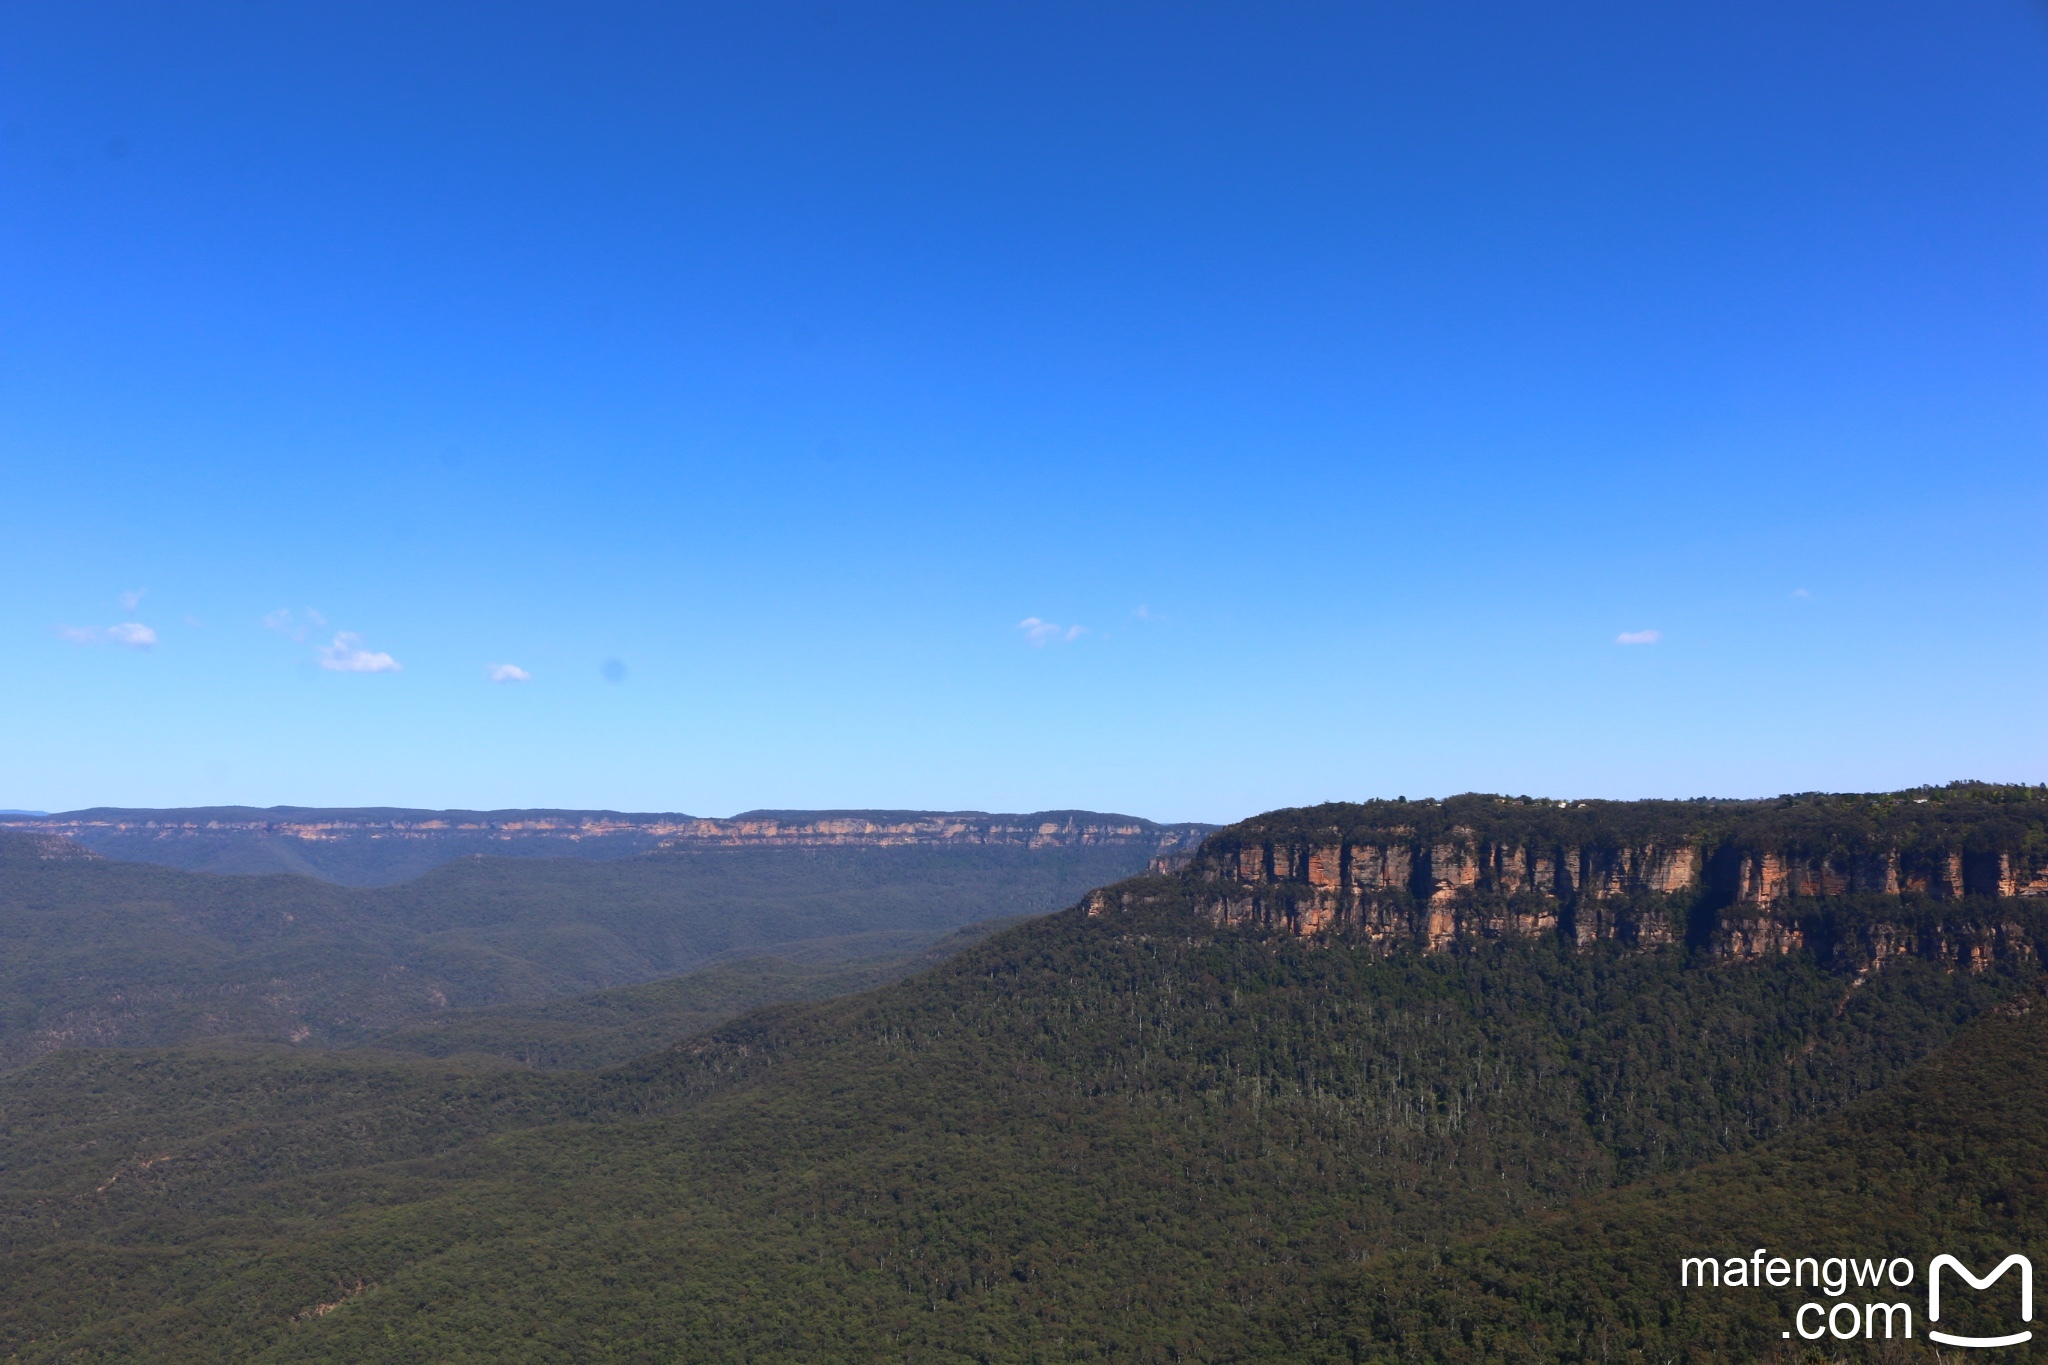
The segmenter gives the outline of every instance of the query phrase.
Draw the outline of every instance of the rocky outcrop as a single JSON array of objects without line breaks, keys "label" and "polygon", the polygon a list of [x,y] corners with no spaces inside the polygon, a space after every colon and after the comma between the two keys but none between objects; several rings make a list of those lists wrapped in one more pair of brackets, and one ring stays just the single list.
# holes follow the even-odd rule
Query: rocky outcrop
[{"label": "rocky outcrop", "polygon": [[1991,873],[1992,893],[2002,897],[2048,897],[2048,858],[1999,852],[1996,856]]},{"label": "rocky outcrop", "polygon": [[[1989,789],[1966,785],[1929,796],[1783,798],[1776,802],[1555,803],[1480,796],[1280,812],[1225,829],[1208,840],[1179,874],[1200,912],[1214,924],[1442,950],[1461,940],[1558,935],[1583,943],[1611,939],[1644,946],[1684,941],[1738,959],[1804,950],[1846,954],[1876,964],[1904,952],[1972,968],[2012,953],[2037,953],[2035,922],[2048,915],[2048,904],[2018,915],[1985,914],[1981,905],[2048,897],[2048,789]],[[1847,898],[1897,904],[1899,916],[1864,913],[1843,920],[1827,908]]]},{"label": "rocky outcrop", "polygon": [[1471,828],[1454,827],[1444,836],[1424,842],[1405,829],[1389,830],[1385,838],[1312,844],[1270,840],[1244,840],[1235,849],[1196,857],[1190,871],[1215,887],[1209,901],[1218,923],[1281,925],[1303,934],[1349,929],[1371,939],[1415,939],[1439,947],[1461,935],[1539,934],[1567,928],[1578,938],[1620,936],[1665,942],[1683,931],[1662,920],[1601,909],[1604,902],[1645,895],[1673,896],[1698,888],[1706,855],[1692,846],[1579,847],[1482,840]]}]

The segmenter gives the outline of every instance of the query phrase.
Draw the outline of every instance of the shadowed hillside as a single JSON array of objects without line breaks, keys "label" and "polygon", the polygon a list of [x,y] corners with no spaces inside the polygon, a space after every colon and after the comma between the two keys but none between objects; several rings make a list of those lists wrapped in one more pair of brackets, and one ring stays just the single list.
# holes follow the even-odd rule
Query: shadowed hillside
[{"label": "shadowed hillside", "polygon": [[169,1043],[208,1037],[239,1037],[321,1046],[350,1045],[453,1008],[532,1003],[679,974],[723,958],[772,954],[821,966],[909,954],[968,923],[1054,910],[1089,888],[1143,866],[1150,849],[1127,844],[677,848],[616,860],[464,858],[397,887],[358,890],[295,876],[219,876],[99,858],[52,835],[0,834],[0,1067],[64,1046]]},{"label": "shadowed hillside", "polygon": [[766,1004],[817,1000],[868,990],[930,967],[1002,926],[990,923],[974,925],[907,952],[882,954],[870,935],[857,946],[876,949],[876,954],[842,961],[852,950],[843,940],[822,940],[803,945],[810,962],[757,956],[718,963],[681,976],[532,1005],[511,1005],[451,1011],[368,1040],[365,1049],[425,1056],[504,1060],[547,1069],[590,1069],[627,1061]]}]

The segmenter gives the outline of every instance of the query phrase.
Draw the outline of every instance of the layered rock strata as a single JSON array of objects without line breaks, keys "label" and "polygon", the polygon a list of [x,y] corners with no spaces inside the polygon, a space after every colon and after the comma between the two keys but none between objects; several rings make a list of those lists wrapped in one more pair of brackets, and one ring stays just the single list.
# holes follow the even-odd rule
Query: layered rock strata
[{"label": "layered rock strata", "polygon": [[[1905,952],[1972,967],[2012,953],[2035,953],[2048,895],[2048,790],[1970,787],[1926,797],[1786,798],[1774,803],[1558,803],[1475,796],[1446,801],[1322,807],[1261,817],[1213,835],[1178,874],[1200,913],[1217,925],[1442,950],[1461,940],[1561,935],[1579,942],[1613,939],[1646,946],[1682,941],[1740,958],[1800,950],[1847,951],[1876,963]],[[1826,908],[1847,898],[1862,906],[1851,927]],[[1114,888],[1090,902],[1090,913],[1106,913],[1115,905]],[[1869,912],[1872,903],[1900,906],[1897,916]]]}]

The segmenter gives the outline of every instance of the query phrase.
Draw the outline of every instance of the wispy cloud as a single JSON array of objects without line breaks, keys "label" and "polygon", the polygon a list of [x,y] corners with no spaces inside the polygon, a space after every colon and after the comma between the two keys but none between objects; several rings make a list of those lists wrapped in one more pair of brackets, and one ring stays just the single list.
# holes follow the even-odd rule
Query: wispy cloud
[{"label": "wispy cloud", "polygon": [[1661,632],[1655,629],[1646,629],[1635,631],[1624,631],[1616,637],[1615,644],[1627,646],[1655,644],[1661,640]]},{"label": "wispy cloud", "polygon": [[158,636],[151,626],[137,622],[124,622],[101,629],[92,627],[62,626],[55,629],[58,637],[70,643],[81,645],[112,643],[128,648],[146,650],[158,643]]},{"label": "wispy cloud", "polygon": [[1165,619],[1157,613],[1151,610],[1148,605],[1140,603],[1131,613],[1131,617],[1138,620],[1156,622]]},{"label": "wispy cloud", "polygon": [[266,614],[263,618],[264,627],[282,634],[295,642],[305,643],[314,629],[324,629],[328,623],[326,618],[315,609],[306,608],[301,616],[295,616],[291,609],[281,608]]},{"label": "wispy cloud", "polygon": [[1049,644],[1071,643],[1087,632],[1087,628],[1078,625],[1064,626],[1034,617],[1024,618],[1015,628],[1022,632],[1027,643],[1034,647],[1041,648]]},{"label": "wispy cloud", "polygon": [[1801,587],[1793,590],[1790,594],[1792,598],[1804,601],[1808,601],[1812,600],[1813,594],[1807,588]]},{"label": "wispy cloud", "polygon": [[135,612],[142,600],[146,595],[146,590],[138,589],[121,593],[119,599],[124,611],[131,614]]},{"label": "wispy cloud", "polygon": [[504,663],[486,665],[487,676],[493,683],[524,682],[530,681],[531,673],[515,664]]},{"label": "wispy cloud", "polygon": [[315,649],[315,656],[321,668],[329,671],[359,673],[401,672],[402,666],[388,653],[370,651],[363,647],[362,636],[351,632],[340,632],[335,635],[331,644]]},{"label": "wispy cloud", "polygon": [[128,622],[109,626],[106,633],[109,640],[125,647],[137,649],[149,649],[159,641],[155,631],[147,625],[137,622]]}]

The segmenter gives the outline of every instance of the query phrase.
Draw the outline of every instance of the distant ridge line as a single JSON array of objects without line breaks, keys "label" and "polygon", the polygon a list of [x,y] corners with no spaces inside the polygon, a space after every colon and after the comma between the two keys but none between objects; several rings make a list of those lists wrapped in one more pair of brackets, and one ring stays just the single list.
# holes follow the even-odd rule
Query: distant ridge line
[{"label": "distant ridge line", "polygon": [[1071,810],[1013,813],[889,810],[757,810],[724,819],[683,814],[532,808],[489,810],[438,810],[386,807],[342,808],[224,806],[184,808],[94,808],[37,816],[0,817],[0,828],[64,834],[84,839],[115,837],[156,841],[236,835],[317,843],[362,840],[482,839],[490,842],[624,840],[651,847],[782,845],[1018,844],[1052,846],[1110,842],[1149,844],[1161,850],[1191,848],[1217,826],[1195,823],[1163,824],[1124,814]]},{"label": "distant ridge line", "polygon": [[459,808],[250,806],[227,805],[165,808],[92,807],[60,812],[0,809],[0,816],[19,818],[3,822],[42,825],[52,822],[82,822],[155,820],[160,823],[191,823],[202,820],[249,822],[292,822],[309,817],[370,822],[410,818],[495,820],[541,818],[606,818],[643,823],[653,821],[807,820],[857,818],[880,820],[947,818],[1012,821],[1066,818],[1132,823],[1161,828],[1199,827],[1212,830],[1222,826],[1193,822],[1159,822],[1120,813],[1065,808],[1026,812],[991,812],[975,809],[951,810],[878,808],[784,809],[752,809],[727,817],[699,816],[681,812],[633,812],[607,808]]},{"label": "distant ridge line", "polygon": [[106,857],[216,873],[293,873],[356,886],[394,885],[461,857],[568,858],[602,861],[689,851],[917,847],[964,851],[979,847],[1052,851],[1128,847],[1141,863],[1160,854],[1192,851],[1215,827],[1197,824],[1164,825],[1128,815],[1066,810],[1018,814],[882,810],[754,811],[723,819],[678,813],[532,808],[438,810],[395,807],[214,806],[178,808],[97,807],[42,816],[0,815],[0,829],[67,838]]}]

